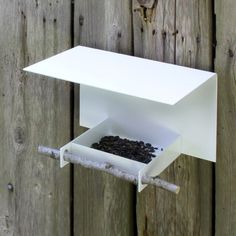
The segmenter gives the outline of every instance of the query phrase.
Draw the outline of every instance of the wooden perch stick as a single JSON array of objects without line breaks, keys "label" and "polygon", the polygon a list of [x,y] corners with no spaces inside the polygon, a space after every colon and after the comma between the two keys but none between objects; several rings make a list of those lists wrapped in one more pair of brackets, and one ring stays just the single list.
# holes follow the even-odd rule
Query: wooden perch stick
[{"label": "wooden perch stick", "polygon": [[[138,181],[138,177],[120,170],[109,163],[99,163],[97,162],[84,159],[78,156],[68,152],[64,152],[64,160],[74,164],[78,164],[86,168],[94,169],[103,171],[112,175],[130,182],[137,185]],[[143,176],[142,179],[142,183],[145,184],[150,184],[177,194],[179,193],[180,187],[159,178],[160,177],[155,177]],[[60,160],[60,152],[59,150],[48,147],[43,146],[39,146],[38,148],[38,152],[42,154],[48,155],[50,157],[56,160]]]}]

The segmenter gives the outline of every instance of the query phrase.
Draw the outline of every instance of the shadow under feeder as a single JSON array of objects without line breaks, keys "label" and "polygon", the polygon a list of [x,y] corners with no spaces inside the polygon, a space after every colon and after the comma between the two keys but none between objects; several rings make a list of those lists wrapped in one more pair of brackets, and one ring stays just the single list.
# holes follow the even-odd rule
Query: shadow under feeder
[{"label": "shadow under feeder", "polygon": [[[213,73],[125,55],[79,46],[54,56],[24,69],[28,71],[80,84],[80,125],[90,129],[67,144],[60,148],[60,167],[66,165],[70,159],[64,157],[66,152],[79,158],[84,162],[89,161],[95,163],[106,165],[111,168],[99,169],[104,171],[109,170],[112,175],[111,169],[131,176],[136,179],[133,183],[137,183],[139,193],[153,180],[182,153],[211,161],[216,161],[216,122],[217,106],[216,102],[217,92],[217,75]],[[98,142],[103,136],[118,136],[132,140],[142,141],[163,149],[155,152],[156,157],[149,163],[143,163],[116,155],[91,148],[92,144]],[[151,180],[145,182],[145,178]]]}]

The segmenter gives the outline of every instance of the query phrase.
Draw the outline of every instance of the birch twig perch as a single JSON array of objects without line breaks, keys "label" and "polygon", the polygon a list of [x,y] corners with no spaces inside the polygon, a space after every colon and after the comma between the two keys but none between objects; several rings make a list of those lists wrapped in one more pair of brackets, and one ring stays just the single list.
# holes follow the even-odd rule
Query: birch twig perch
[{"label": "birch twig perch", "polygon": [[[123,179],[137,185],[138,181],[138,176],[133,175],[120,170],[109,163],[99,163],[97,162],[84,159],[78,156],[68,152],[64,152],[64,160],[74,164],[78,164],[86,168],[94,169],[106,172],[121,179]],[[155,177],[143,176],[142,181],[143,184],[150,184],[177,194],[179,193],[180,187],[174,184],[168,182],[158,177]],[[56,160],[60,160],[60,152],[58,149],[54,149],[49,147],[41,146],[38,147],[38,152],[42,154],[44,154]]]}]

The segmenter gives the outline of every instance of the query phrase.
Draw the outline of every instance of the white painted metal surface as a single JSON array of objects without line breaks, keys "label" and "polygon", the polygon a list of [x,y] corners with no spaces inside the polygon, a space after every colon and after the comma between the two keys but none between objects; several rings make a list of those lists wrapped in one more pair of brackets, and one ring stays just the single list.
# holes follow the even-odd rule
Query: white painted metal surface
[{"label": "white painted metal surface", "polygon": [[[108,119],[90,129],[74,140],[61,148],[61,154],[60,159],[62,168],[66,163],[63,158],[64,151],[66,150],[88,160],[103,163],[108,163],[113,165],[125,172],[135,175],[139,177],[138,190],[139,192],[147,185],[143,185],[141,181],[142,175],[152,176],[156,176],[162,172],[167,167],[181,154],[180,136],[178,134],[158,125],[153,126],[153,124],[147,124],[143,127],[143,122],[130,125],[123,120],[117,121]],[[103,137],[108,135],[117,135],[123,138],[127,138],[131,140],[141,140],[147,143],[151,143],[154,147],[158,147],[158,150],[154,153],[156,156],[152,161],[147,164],[132,160],[116,155],[97,150],[91,148],[92,144],[99,141]],[[149,127],[153,129],[146,129]]]},{"label": "white painted metal surface", "polygon": [[214,73],[178,66],[140,58],[80,46],[74,48],[30,66],[24,69],[24,70],[44,75],[51,77],[85,85],[120,93],[146,99],[167,104],[174,105],[209,79],[215,75]]},{"label": "white painted metal surface", "polygon": [[[66,163],[63,159],[63,153],[66,149],[88,159],[104,162],[108,162],[123,170],[139,176],[138,190],[140,191],[145,187],[140,181],[143,174],[154,176],[159,174],[182,153],[190,155],[207,160],[216,161],[216,138],[217,116],[217,75],[214,73],[168,64],[135,57],[79,46],[25,68],[27,71],[81,84],[80,101],[80,125],[91,129],[61,148],[60,166],[63,167]],[[155,146],[164,147],[164,152],[157,153],[158,157],[148,164],[144,164],[111,154],[89,148],[93,142],[98,142],[100,138],[109,134],[147,142]]]},{"label": "white painted metal surface", "polygon": [[[188,155],[211,161],[216,161],[216,148],[217,114],[217,102],[216,77],[213,77],[193,92],[187,96],[175,105],[171,106],[164,104],[136,98],[86,86],[80,86],[80,125],[90,128],[96,125],[105,119],[111,117],[116,120],[123,120],[130,125],[135,125],[142,122],[142,126],[146,127],[147,129],[152,130],[152,127],[148,127],[147,123],[152,123],[154,127],[155,125],[160,124],[180,134],[183,141],[181,152]],[[135,129],[141,129],[137,125]]]}]

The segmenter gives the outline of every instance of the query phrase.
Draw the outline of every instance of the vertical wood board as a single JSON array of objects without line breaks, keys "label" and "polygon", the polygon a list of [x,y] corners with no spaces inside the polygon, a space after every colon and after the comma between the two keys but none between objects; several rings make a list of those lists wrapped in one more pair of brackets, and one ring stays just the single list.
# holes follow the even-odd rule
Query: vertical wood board
[{"label": "vertical wood board", "polygon": [[[212,208],[213,204],[213,185],[212,172],[213,164],[210,162],[199,160],[191,157],[183,156],[182,160],[178,160],[175,164],[175,169],[180,166],[185,166],[186,169],[180,168],[179,167],[176,179],[182,187],[182,196],[177,202],[176,208],[180,218],[186,219],[183,226],[179,228],[182,235],[186,230],[189,234],[198,235],[212,235],[213,230],[212,226],[213,222],[213,212]],[[212,55],[212,36],[213,32],[212,11],[212,0],[189,1],[186,5],[186,1],[182,0],[176,0],[176,64],[197,68],[199,69],[212,70],[213,66]]]},{"label": "vertical wood board", "polygon": [[236,229],[236,199],[235,195],[236,187],[236,163],[235,159],[236,153],[236,148],[235,144],[236,136],[236,125],[235,121],[236,115],[236,87],[235,83],[236,79],[236,29],[235,25],[236,17],[235,13],[236,9],[235,0],[223,1],[215,0],[216,12],[216,38],[217,42],[216,51],[215,69],[218,74],[219,79],[218,86],[219,91],[218,104],[218,157],[216,165],[216,211],[215,232],[217,236],[226,235],[235,235]]},{"label": "vertical wood board", "polygon": [[[189,2],[177,0],[175,1],[156,1],[153,9],[146,9],[153,17],[145,19],[142,13],[143,9],[137,10],[140,7],[137,1],[133,0],[134,16],[134,50],[135,55],[172,63],[205,69],[211,69],[212,66],[211,61],[211,6],[210,1],[197,1]],[[182,187],[179,196],[174,196],[161,190],[150,187],[146,189],[138,196],[137,213],[137,217],[138,231],[139,235],[199,235],[197,234],[211,235],[211,193],[212,187],[211,168],[211,164],[202,161],[200,162],[192,157],[182,156],[174,163],[161,175],[163,178],[176,183]],[[209,25],[209,27],[203,27],[203,25]]]},{"label": "vertical wood board", "polygon": [[[135,219],[134,215],[133,186],[126,182],[104,173],[93,170],[88,170],[75,165],[74,170],[74,235],[90,235],[106,236],[115,235],[134,235],[134,225]],[[74,27],[75,37],[74,39],[75,45],[81,45],[128,54],[132,54],[132,46],[131,3],[128,1],[104,0],[100,1],[92,0],[87,1],[81,0],[75,0],[75,10]],[[75,137],[85,130],[79,126],[79,86],[75,86],[74,127]]]},{"label": "vertical wood board", "polygon": [[[153,9],[146,9],[140,8],[138,1],[133,0],[134,48],[134,55],[170,63],[174,63],[175,54],[175,39],[172,35],[175,29],[175,1],[160,1],[156,2]],[[137,195],[137,221],[138,235],[173,235],[175,231],[175,224],[174,220],[175,208],[175,196],[162,190],[158,190],[154,187],[148,186],[144,191]],[[165,179],[175,182],[173,175],[173,169],[172,165],[161,175]],[[145,20],[144,10],[149,11],[149,15],[150,17]]]},{"label": "vertical wood board", "polygon": [[[21,69],[26,66],[70,47],[70,1],[55,0],[51,1],[25,1],[0,1],[0,8],[0,108],[1,112],[0,117],[0,148],[1,152],[0,159],[1,170],[0,175],[0,235],[30,235],[69,235],[70,228],[69,201],[69,168],[60,170],[57,162],[44,157],[37,154],[37,145],[42,144],[57,147],[68,141],[70,129],[69,108],[69,84],[46,79],[42,77],[25,74]],[[7,183],[13,184],[13,192],[7,189]]]}]

